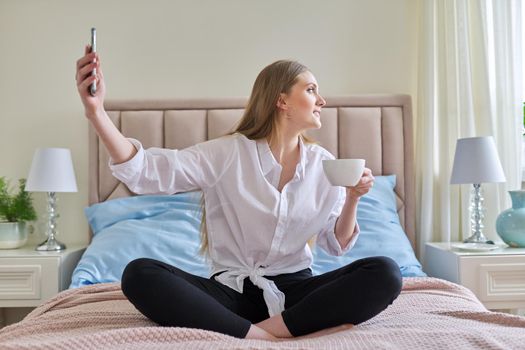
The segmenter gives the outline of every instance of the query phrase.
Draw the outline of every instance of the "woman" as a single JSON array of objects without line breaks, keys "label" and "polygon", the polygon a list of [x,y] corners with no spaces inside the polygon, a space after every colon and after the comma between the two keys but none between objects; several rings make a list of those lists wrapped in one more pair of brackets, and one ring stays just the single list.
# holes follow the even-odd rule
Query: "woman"
[{"label": "woman", "polygon": [[[328,151],[306,139],[302,134],[305,130],[321,128],[320,112],[326,101],[319,95],[317,80],[306,67],[294,61],[278,61],[264,68],[256,79],[245,113],[234,133],[181,150],[154,149],[144,150],[139,141],[125,138],[112,123],[103,108],[105,85],[98,54],[90,53],[87,46],[85,55],[77,61],[77,87],[88,118],[111,156],[110,165],[114,175],[136,193],[173,193],[200,189],[205,197],[205,246],[213,268],[210,279],[195,276],[162,262],[150,259],[137,259],[128,264],[122,276],[122,290],[133,305],[147,317],[161,325],[199,328],[220,332],[241,338],[271,339],[321,335],[347,328],[365,321],[381,312],[398,296],[401,288],[400,269],[393,260],[385,257],[366,258],[320,276],[313,276],[310,268],[312,257],[308,241],[315,236],[317,244],[333,255],[342,255],[354,245],[359,233],[355,217],[359,198],[368,192],[374,180],[370,170],[366,168],[357,186],[347,188],[330,186],[323,173],[321,160],[334,158]],[[97,83],[96,96],[88,94],[88,85]],[[90,75],[95,67],[97,76]]]}]

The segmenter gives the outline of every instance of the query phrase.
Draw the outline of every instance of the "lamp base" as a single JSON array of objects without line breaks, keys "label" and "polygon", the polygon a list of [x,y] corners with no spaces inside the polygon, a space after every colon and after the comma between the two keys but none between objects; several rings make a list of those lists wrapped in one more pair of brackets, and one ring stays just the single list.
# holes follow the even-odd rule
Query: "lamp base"
[{"label": "lamp base", "polygon": [[53,238],[48,238],[46,241],[41,244],[37,246],[35,250],[40,251],[60,251],[66,249],[66,245],[65,244],[60,242]]},{"label": "lamp base", "polygon": [[493,241],[489,240],[482,234],[474,234],[472,235],[463,241],[463,243],[478,243],[491,244],[495,244]]}]

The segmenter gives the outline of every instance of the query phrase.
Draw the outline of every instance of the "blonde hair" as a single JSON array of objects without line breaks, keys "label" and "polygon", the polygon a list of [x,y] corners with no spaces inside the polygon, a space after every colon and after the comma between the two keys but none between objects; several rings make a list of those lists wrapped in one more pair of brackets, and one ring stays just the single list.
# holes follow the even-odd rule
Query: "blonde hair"
[{"label": "blonde hair", "polygon": [[[298,80],[298,76],[309,70],[306,66],[296,61],[288,60],[279,60],[265,67],[258,75],[254,83],[253,88],[243,115],[236,127],[230,134],[239,133],[252,140],[267,138],[269,143],[278,138],[278,119],[279,111],[277,104],[281,93],[288,94]],[[208,243],[204,195],[201,201],[202,212],[201,231],[201,245],[200,252],[205,255],[208,251]],[[307,143],[314,143],[314,142],[301,133],[301,138]]]}]

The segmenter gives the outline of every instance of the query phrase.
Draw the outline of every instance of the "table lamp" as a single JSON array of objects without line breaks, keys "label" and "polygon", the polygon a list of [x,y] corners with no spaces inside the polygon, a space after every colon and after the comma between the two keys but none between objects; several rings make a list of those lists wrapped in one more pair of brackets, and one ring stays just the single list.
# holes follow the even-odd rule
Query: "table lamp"
[{"label": "table lamp", "polygon": [[499,158],[493,137],[488,135],[487,137],[480,137],[462,138],[457,140],[454,160],[450,184],[473,184],[473,188],[471,192],[470,205],[469,209],[471,214],[471,236],[463,241],[465,243],[484,243],[495,244],[483,235],[483,222],[485,210],[483,206],[483,199],[481,187],[481,183],[490,183],[505,182],[506,180]]},{"label": "table lamp", "polygon": [[48,220],[46,232],[47,237],[46,241],[36,247],[37,251],[60,251],[67,247],[56,239],[56,223],[59,216],[56,205],[57,201],[56,192],[77,192],[77,188],[70,150],[62,148],[39,148],[35,152],[26,184],[25,190],[32,192],[47,192],[47,200]]}]

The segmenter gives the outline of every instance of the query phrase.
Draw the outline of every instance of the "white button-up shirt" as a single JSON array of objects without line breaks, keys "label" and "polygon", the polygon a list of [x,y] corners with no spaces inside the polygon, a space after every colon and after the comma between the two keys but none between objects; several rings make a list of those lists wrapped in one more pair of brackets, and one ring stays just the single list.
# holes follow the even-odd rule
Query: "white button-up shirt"
[{"label": "white button-up shirt", "polygon": [[202,189],[205,200],[209,253],[212,265],[212,274],[223,272],[214,278],[242,294],[244,278],[249,277],[252,283],[262,289],[270,317],[284,310],[285,295],[276,287],[274,282],[264,277],[296,272],[311,266],[312,254],[307,241],[317,234],[316,242],[331,255],[342,255],[354,245],[359,231],[357,223],[353,240],[343,249],[335,237],[335,224],[345,202],[346,192],[343,187],[332,186],[323,173],[322,160],[335,158],[328,151],[316,144],[304,144],[300,137],[300,159],[292,179],[279,192],[278,188],[282,167],[274,158],[266,139],[251,140],[240,134],[234,134],[198,144],[182,150],[155,148],[145,150],[137,140],[129,139],[139,152],[126,163],[114,164],[110,159],[110,166],[114,176],[126,184],[131,191],[140,194],[169,194]]}]

